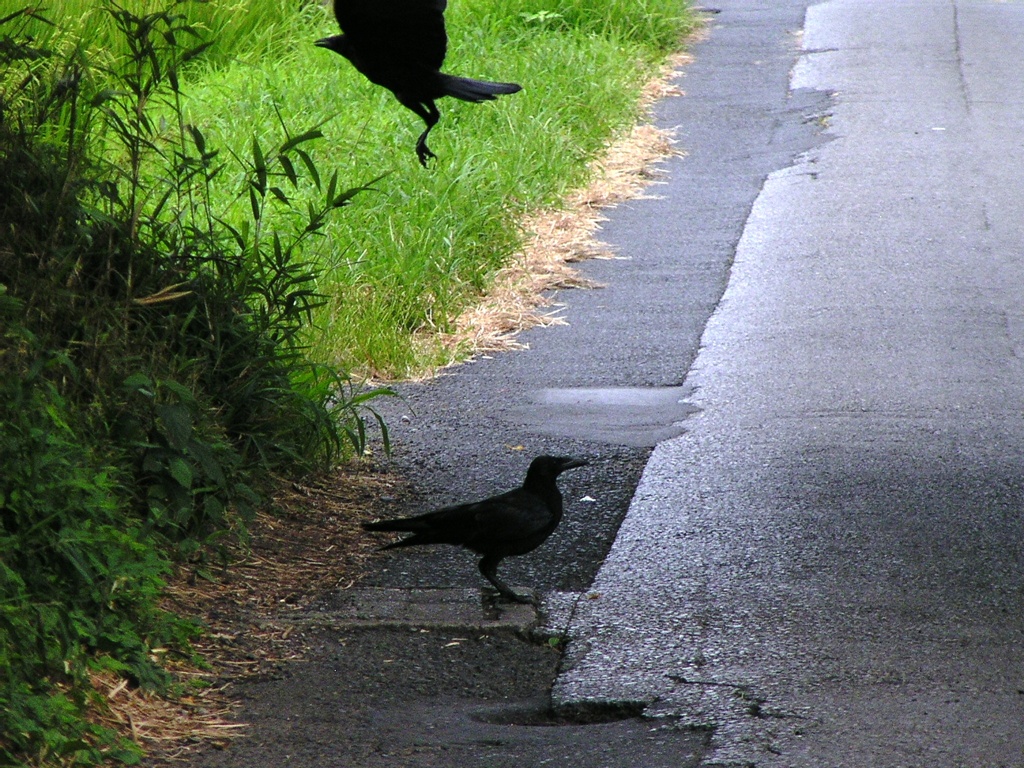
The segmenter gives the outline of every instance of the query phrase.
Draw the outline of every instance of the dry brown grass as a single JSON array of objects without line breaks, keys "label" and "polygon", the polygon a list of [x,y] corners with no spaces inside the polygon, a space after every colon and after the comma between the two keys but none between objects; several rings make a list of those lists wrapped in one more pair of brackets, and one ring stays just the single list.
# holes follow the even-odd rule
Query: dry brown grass
[{"label": "dry brown grass", "polygon": [[[605,208],[639,197],[659,176],[658,162],[682,153],[674,145],[673,132],[645,122],[638,125],[608,148],[607,153],[590,167],[591,183],[585,188],[572,193],[560,208],[542,211],[523,222],[527,238],[525,248],[511,263],[496,274],[493,284],[478,304],[463,313],[456,321],[454,331],[441,337],[441,342],[452,354],[453,360],[468,349],[472,354],[495,352],[523,347],[516,337],[519,332],[531,327],[564,323],[551,293],[562,289],[597,287],[581,276],[572,265],[584,259],[609,257],[612,249],[597,238]],[[678,69],[689,61],[689,54],[679,53],[672,57],[644,89],[641,105],[648,111],[655,101],[682,92],[672,82]]]},{"label": "dry brown grass", "polygon": [[[225,686],[200,688],[189,694],[172,698],[163,697],[128,686],[128,681],[109,674],[91,674],[92,685],[105,701],[106,711],[97,718],[105,725],[126,734],[147,751],[171,759],[186,755],[190,744],[221,744],[246,726],[234,719],[234,710],[224,693]],[[195,672],[182,670],[179,674],[194,676]]]}]

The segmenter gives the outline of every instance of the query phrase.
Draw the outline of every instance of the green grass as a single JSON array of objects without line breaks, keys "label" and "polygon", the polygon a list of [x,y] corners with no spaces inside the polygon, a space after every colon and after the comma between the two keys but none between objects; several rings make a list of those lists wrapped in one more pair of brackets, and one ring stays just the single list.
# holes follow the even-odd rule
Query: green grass
[{"label": "green grass", "polygon": [[[359,183],[386,170],[390,174],[327,229],[328,237],[318,257],[328,267],[323,288],[332,298],[316,321],[327,333],[317,342],[323,354],[354,367],[401,375],[441,361],[439,347],[412,343],[414,334],[448,329],[455,316],[485,288],[490,277],[519,246],[518,222],[524,212],[555,204],[571,188],[586,182],[586,164],[609,139],[633,123],[639,91],[667,38],[637,43],[635,19],[624,18],[619,29],[606,21],[606,34],[595,34],[599,13],[578,14],[578,27],[566,8],[564,24],[530,22],[519,14],[538,12],[537,3],[508,4],[480,2],[451,6],[448,31],[452,40],[446,70],[475,77],[520,82],[525,91],[481,106],[442,100],[442,120],[430,136],[438,159],[428,172],[418,167],[412,148],[422,124],[383,90],[366,82],[341,58],[309,45],[296,44],[285,65],[270,73],[234,65],[207,79],[203,89],[194,90],[195,114],[227,114],[219,106],[227,96],[236,108],[234,124],[217,124],[224,137],[255,124],[272,131],[275,118],[268,100],[287,115],[302,115],[315,124],[338,115],[323,126],[327,139],[317,150],[319,163],[338,168],[341,177]],[[600,2],[576,3],[573,8],[603,6]],[[640,8],[634,1],[613,6]],[[310,81],[320,85],[309,94]]]},{"label": "green grass", "polygon": [[[302,11],[297,12],[300,3],[294,0],[141,0],[121,0],[120,5],[139,16],[171,8],[187,17],[190,23],[197,27],[205,39],[217,41],[206,60],[213,64],[222,64],[239,57],[255,60],[262,56],[272,56],[288,42],[295,29],[295,18],[304,14],[322,15],[321,9],[313,3],[305,3]],[[60,25],[53,26],[40,22],[27,29],[40,42],[58,47],[71,46],[82,40],[93,58],[102,58],[102,53],[112,57],[122,54],[124,45],[110,16],[106,0],[43,0],[37,3],[27,3],[22,0],[0,0],[0,18],[29,5]]]},{"label": "green grass", "polygon": [[[495,271],[515,253],[521,238],[519,223],[524,213],[556,204],[569,189],[586,183],[586,163],[636,119],[639,90],[666,52],[676,45],[691,21],[679,0],[461,0],[450,5],[446,15],[450,42],[445,71],[473,77],[522,83],[523,92],[476,106],[445,98],[438,103],[443,115],[429,141],[438,158],[427,171],[418,166],[413,147],[423,123],[384,90],[367,82],[343,58],[313,45],[314,40],[337,30],[328,8],[309,2],[296,12],[294,0],[215,1],[181,8],[217,37],[217,45],[194,67],[182,87],[187,118],[199,126],[214,145],[245,151],[255,133],[266,147],[281,143],[281,117],[294,132],[321,125],[325,136],[311,152],[319,168],[337,170],[342,185],[357,185],[387,174],[324,229],[325,236],[307,253],[325,270],[317,287],[329,297],[314,319],[313,355],[353,370],[401,377],[445,361],[446,352],[429,341],[434,330],[448,330],[458,314],[478,297]],[[243,216],[248,203],[240,177],[227,170],[213,196],[229,220]],[[98,47],[109,44],[95,0],[66,0],[64,17],[84,19]],[[273,226],[288,228],[284,213]]]}]

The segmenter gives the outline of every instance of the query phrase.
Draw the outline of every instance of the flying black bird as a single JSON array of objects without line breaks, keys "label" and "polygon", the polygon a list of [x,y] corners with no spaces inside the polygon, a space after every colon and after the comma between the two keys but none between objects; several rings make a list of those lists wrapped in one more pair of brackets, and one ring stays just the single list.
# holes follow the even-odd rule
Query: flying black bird
[{"label": "flying black bird", "polygon": [[519,596],[497,577],[496,568],[504,557],[526,554],[541,545],[557,527],[563,515],[562,498],[556,483],[557,476],[565,470],[586,465],[586,461],[574,458],[542,455],[532,461],[521,487],[481,501],[448,507],[418,516],[362,524],[364,529],[372,531],[403,531],[413,535],[388,545],[382,549],[428,544],[450,544],[465,547],[483,556],[479,563],[480,572],[504,597],[517,602],[531,602],[529,598]]},{"label": "flying black bird", "polygon": [[470,102],[492,100],[499,95],[516,93],[522,89],[518,84],[481,81],[448,75],[439,71],[446,55],[447,39],[443,14],[448,0],[333,0],[334,14],[343,33],[316,41],[316,45],[329,49],[345,57],[369,80],[392,91],[400,103],[420,116],[426,122],[426,128],[418,138],[416,151],[421,164],[426,166],[427,159],[436,157],[426,145],[427,135],[441,117],[434,101],[446,95]]}]

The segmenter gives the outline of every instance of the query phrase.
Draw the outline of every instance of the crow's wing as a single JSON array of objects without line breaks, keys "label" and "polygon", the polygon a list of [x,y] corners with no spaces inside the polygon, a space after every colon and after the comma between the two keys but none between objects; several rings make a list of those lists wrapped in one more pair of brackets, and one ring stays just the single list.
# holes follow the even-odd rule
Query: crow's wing
[{"label": "crow's wing", "polygon": [[520,488],[468,506],[472,514],[472,521],[469,547],[486,549],[502,543],[526,542],[550,532],[554,519],[554,513],[540,498]]},{"label": "crow's wing", "polygon": [[334,12],[341,30],[364,55],[387,56],[396,64],[400,63],[440,70],[446,54],[447,38],[443,14],[448,0],[334,0]]}]

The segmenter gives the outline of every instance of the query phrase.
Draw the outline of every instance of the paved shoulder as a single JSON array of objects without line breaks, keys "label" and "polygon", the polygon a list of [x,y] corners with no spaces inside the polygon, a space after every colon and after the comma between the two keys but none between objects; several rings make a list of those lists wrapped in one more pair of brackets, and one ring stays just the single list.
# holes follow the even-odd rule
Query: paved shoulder
[{"label": "paved shoulder", "polygon": [[[618,538],[592,588],[600,597],[580,605],[572,626],[569,658],[555,686],[555,701],[565,706],[596,699],[646,701],[652,711],[718,726],[716,758],[721,763],[799,766],[1016,766],[1024,763],[1024,700],[1019,651],[1024,645],[1024,472],[1024,373],[1020,356],[1024,333],[1024,226],[1018,211],[1024,185],[1018,126],[1024,124],[1024,86],[1018,72],[1024,38],[1024,5],[1019,3],[914,1],[897,3],[835,0],[811,7],[792,86],[836,93],[828,130],[833,139],[767,181],[746,224],[724,300],[709,324],[689,383],[701,413],[689,421],[689,432],[656,448]],[[746,5],[728,3],[721,24]],[[753,9],[731,19],[739,25],[756,15]]]}]

